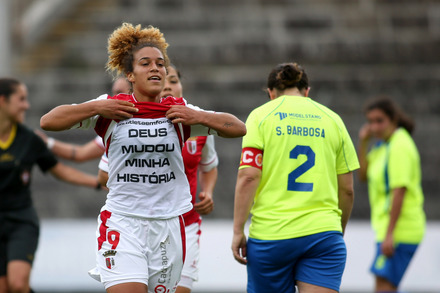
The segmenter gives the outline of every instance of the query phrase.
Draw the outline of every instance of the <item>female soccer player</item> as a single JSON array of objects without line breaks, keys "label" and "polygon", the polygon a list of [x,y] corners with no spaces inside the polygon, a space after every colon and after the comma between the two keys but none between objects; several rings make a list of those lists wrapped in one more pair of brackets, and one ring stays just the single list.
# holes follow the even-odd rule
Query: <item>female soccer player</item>
[{"label": "female soccer player", "polygon": [[72,184],[88,186],[94,188],[98,186],[97,180],[95,176],[85,174],[75,169],[60,163],[48,149],[43,141],[32,131],[23,125],[25,118],[25,114],[29,107],[27,87],[21,82],[11,78],[0,78],[0,224],[0,292],[30,292],[29,283],[32,265],[37,247],[39,235],[39,223],[37,215],[32,203],[30,187],[32,176],[32,169],[35,164],[44,172],[49,172],[58,179]]},{"label": "female soccer player", "polygon": [[216,134],[223,137],[241,137],[247,132],[244,123],[231,114],[208,112],[188,106],[183,98],[161,98],[169,62],[166,52],[167,44],[160,31],[153,27],[143,28],[125,23],[111,34],[108,41],[109,60],[107,66],[110,71],[123,72],[133,87],[133,95],[120,94],[114,97],[104,95],[82,104],[58,106],[41,118],[41,127],[46,130],[59,131],[77,127],[82,128],[94,127],[96,131],[105,141],[109,162],[108,196],[99,218],[97,265],[104,286],[109,293],[128,292],[174,292],[179,280],[185,256],[185,233],[181,215],[191,210],[191,196],[184,170],[181,148],[189,136]]},{"label": "female soccer player", "polygon": [[[189,181],[192,198],[193,209],[183,215],[185,223],[186,243],[186,258],[176,293],[190,293],[193,287],[193,282],[198,280],[198,266],[200,249],[199,245],[201,232],[200,228],[202,219],[201,215],[209,214],[214,209],[213,193],[217,178],[217,173],[218,158],[214,146],[214,136],[196,136],[188,139],[183,147],[182,152],[186,175]],[[169,96],[178,97],[182,97],[182,90],[181,77],[180,72],[172,64],[168,69],[165,85],[161,95],[163,97]],[[196,202],[197,196],[197,180],[198,174],[200,179],[200,192],[197,198],[201,201]]]},{"label": "female soccer player", "polygon": [[[424,197],[421,185],[421,170],[419,153],[411,136],[414,126],[413,122],[390,98],[380,97],[370,101],[366,106],[365,114],[368,122],[362,128],[359,133],[359,157],[361,165],[359,174],[362,181],[368,180],[368,186],[371,211],[371,219],[377,244],[377,252],[370,271],[375,275],[375,292],[397,292],[401,280],[417,248],[424,236],[426,220],[423,208]],[[378,140],[368,153],[371,137]]]},{"label": "female soccer player", "polygon": [[[214,202],[212,196],[217,178],[217,173],[218,158],[214,146],[214,136],[199,136],[189,138],[185,143],[182,152],[185,171],[190,187],[192,198],[193,209],[182,216],[185,223],[186,245],[186,257],[180,281],[177,288],[176,293],[190,293],[193,287],[193,282],[198,280],[198,266],[200,250],[199,244],[201,231],[200,228],[202,219],[201,215],[209,214],[214,209]],[[163,90],[161,96],[165,98],[168,96],[177,97],[182,97],[182,92],[181,75],[174,65],[170,65],[167,69],[168,72]],[[101,184],[105,187],[108,177],[108,159],[104,154],[100,164],[100,172]],[[200,184],[199,202],[196,202],[197,196],[197,178],[199,174]],[[91,270],[91,275],[95,274],[95,270]]]},{"label": "female soccer player", "polygon": [[[247,264],[248,278],[247,292],[295,292],[295,284],[301,293],[319,292],[323,293],[338,292],[346,260],[346,250],[343,234],[351,212],[354,198],[352,172],[359,167],[353,144],[341,118],[331,110],[308,97],[309,89],[308,78],[304,70],[297,63],[285,63],[277,65],[269,74],[267,88],[271,100],[251,112],[246,122],[248,132],[242,142],[242,156],[236,183],[232,249],[234,257],[239,263]],[[244,233],[244,226],[251,211],[252,217],[248,240]]]}]

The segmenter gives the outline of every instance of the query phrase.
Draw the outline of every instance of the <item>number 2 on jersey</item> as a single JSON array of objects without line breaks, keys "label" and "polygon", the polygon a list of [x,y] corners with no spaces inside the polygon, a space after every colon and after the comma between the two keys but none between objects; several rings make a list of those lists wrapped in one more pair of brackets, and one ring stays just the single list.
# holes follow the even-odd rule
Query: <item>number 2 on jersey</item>
[{"label": "number 2 on jersey", "polygon": [[297,178],[302,175],[315,165],[315,154],[309,146],[298,145],[290,151],[290,159],[297,159],[299,155],[304,155],[308,158],[306,161],[291,172],[288,176],[288,190],[293,191],[298,191],[309,192],[313,191],[313,183],[308,183],[296,182]]}]

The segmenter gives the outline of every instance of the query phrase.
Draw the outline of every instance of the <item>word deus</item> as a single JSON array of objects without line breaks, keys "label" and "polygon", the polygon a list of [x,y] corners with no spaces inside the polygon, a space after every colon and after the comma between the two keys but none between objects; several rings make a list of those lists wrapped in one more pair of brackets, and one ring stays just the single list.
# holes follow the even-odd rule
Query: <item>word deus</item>
[{"label": "word deus", "polygon": [[176,179],[174,172],[167,173],[163,174],[156,174],[154,171],[151,175],[145,174],[117,174],[117,182],[147,183],[152,184],[157,184],[166,183],[172,180]]},{"label": "word deus", "polygon": [[167,129],[165,128],[160,128],[156,129],[129,129],[128,132],[129,137],[162,137],[167,136]]}]

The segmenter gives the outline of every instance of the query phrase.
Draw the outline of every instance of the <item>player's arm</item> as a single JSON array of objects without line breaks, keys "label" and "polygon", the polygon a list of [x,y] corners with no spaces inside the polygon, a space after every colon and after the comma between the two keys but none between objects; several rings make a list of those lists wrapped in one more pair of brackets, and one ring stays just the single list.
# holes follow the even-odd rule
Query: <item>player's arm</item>
[{"label": "player's arm", "polygon": [[254,167],[249,167],[238,170],[235,192],[234,211],[233,231],[232,250],[234,258],[241,264],[246,264],[247,260],[245,259],[247,254],[246,247],[246,237],[244,231],[244,227],[248,218],[261,177],[261,169]]},{"label": "player's arm", "polygon": [[174,105],[166,112],[166,117],[174,123],[182,123],[185,125],[191,125],[200,124],[215,130],[219,136],[228,138],[241,137],[246,134],[246,127],[244,123],[235,116],[228,113],[224,113],[204,111],[199,111],[186,106]]},{"label": "player's arm", "polygon": [[371,135],[370,131],[369,126],[370,125],[366,124],[364,125],[363,125],[359,132],[358,152],[358,156],[360,167],[358,171],[358,175],[359,179],[363,182],[367,182],[367,170],[368,166],[367,157],[369,142]]},{"label": "player's arm", "polygon": [[99,168],[98,173],[98,179],[99,183],[103,186],[107,186],[107,182],[109,177],[108,174],[109,171],[108,158],[106,153],[103,153],[101,157],[98,168]]},{"label": "player's arm", "polygon": [[43,140],[46,144],[49,149],[57,156],[65,159],[77,162],[83,162],[98,158],[103,154],[104,150],[93,140],[85,144],[81,145],[77,145],[63,142],[47,136],[43,132],[36,130],[35,133],[39,135]]},{"label": "player's arm", "polygon": [[338,190],[339,208],[342,212],[341,219],[341,223],[343,234],[345,233],[345,229],[351,214],[353,206],[354,200],[353,176],[351,171],[347,173],[338,175]]},{"label": "player's arm", "polygon": [[214,206],[213,195],[214,190],[217,180],[218,174],[218,170],[216,166],[210,170],[205,172],[201,171],[199,173],[199,177],[201,189],[199,196],[200,201],[194,204],[194,209],[199,213],[203,215],[209,214],[213,210]]},{"label": "player's arm", "polygon": [[199,214],[205,215],[211,212],[214,208],[213,193],[217,181],[218,173],[217,165],[218,167],[218,157],[217,153],[215,149],[215,141],[213,136],[208,136],[204,145],[201,152],[201,157],[198,168],[199,174],[198,178],[199,180],[201,192],[199,194],[199,199],[200,201],[194,204],[194,208]]},{"label": "player's arm", "polygon": [[66,130],[87,119],[99,115],[110,119],[121,120],[131,118],[133,113],[138,111],[131,102],[113,99],[97,99],[79,104],[67,105],[63,105],[56,107],[40,118],[40,127],[45,130],[50,131],[59,131]]},{"label": "player's arm", "polygon": [[98,181],[102,186],[106,186],[108,179],[108,172],[102,171],[104,170],[99,169],[98,172]]},{"label": "player's arm", "polygon": [[55,139],[51,150],[58,156],[66,159],[78,162],[83,162],[98,158],[102,155],[104,151],[101,147],[96,144],[95,140],[89,141],[88,143],[81,145],[76,145],[63,142]]},{"label": "player's arm", "polygon": [[391,207],[390,216],[389,222],[386,235],[381,247],[382,252],[385,256],[390,257],[394,254],[394,244],[393,233],[400,215],[406,190],[406,187],[396,188],[392,189],[393,198]]},{"label": "player's arm", "polygon": [[55,166],[50,169],[49,168],[49,172],[58,179],[75,185],[80,185],[88,187],[101,189],[98,183],[97,177],[90,175],[71,167],[64,164],[59,161]]}]

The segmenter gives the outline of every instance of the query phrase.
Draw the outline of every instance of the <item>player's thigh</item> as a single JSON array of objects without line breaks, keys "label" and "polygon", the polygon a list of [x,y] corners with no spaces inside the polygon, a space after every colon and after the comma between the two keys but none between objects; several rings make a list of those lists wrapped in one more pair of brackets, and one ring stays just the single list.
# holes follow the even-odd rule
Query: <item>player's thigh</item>
[{"label": "player's thigh", "polygon": [[180,279],[184,261],[185,243],[185,229],[182,217],[176,217],[171,219],[151,221],[151,226],[149,231],[149,235],[151,238],[151,249],[147,254],[149,261],[149,280],[148,285],[151,292],[166,292],[174,290],[177,286],[177,284]]},{"label": "player's thigh", "polygon": [[107,293],[128,293],[126,292],[135,293],[148,293],[148,286],[142,283],[130,282],[132,283],[124,283],[115,285],[108,288],[106,290]]},{"label": "player's thigh", "polygon": [[8,263],[7,270],[7,280],[8,288],[13,292],[16,290],[27,290],[29,287],[31,269],[31,265],[29,262],[21,260],[13,260]]},{"label": "player's thigh", "polygon": [[387,257],[382,254],[381,249],[381,243],[376,243],[376,255],[372,265],[370,271],[378,277],[380,277],[387,281],[393,286],[397,288],[399,285],[414,255],[418,247],[418,244],[410,244],[400,243],[396,244],[394,253],[391,257]]},{"label": "player's thigh", "polygon": [[109,288],[124,283],[129,283],[135,280],[139,283],[148,284],[148,260],[145,251],[149,249],[145,241],[148,241],[148,234],[149,224],[147,220],[124,216],[104,210],[100,215],[97,228],[98,246],[96,257],[97,268],[105,288]]},{"label": "player's thigh", "polygon": [[7,253],[7,261],[16,260],[23,260],[28,262],[32,264],[38,244],[39,236],[39,226],[37,218],[31,215],[27,216],[25,215],[21,218],[17,218],[16,220],[6,223],[7,235],[6,239],[6,243],[1,246],[6,245]]},{"label": "player's thigh", "polygon": [[2,275],[4,276],[0,276],[0,293],[8,293],[7,282],[6,275]]},{"label": "player's thigh", "polygon": [[297,246],[297,239],[275,240],[261,240],[249,238],[247,244],[247,264],[248,282],[247,289],[249,293],[260,292],[295,292],[295,287],[293,274],[296,261],[302,250],[301,245]]},{"label": "player's thigh", "polygon": [[199,280],[198,279],[198,273],[199,269],[198,267],[200,251],[200,245],[199,247],[200,237],[200,223],[194,223],[185,227],[186,249],[186,253],[184,265],[182,271],[182,275],[190,278],[195,281]]},{"label": "player's thigh", "polygon": [[337,293],[338,291],[324,287],[313,285],[308,283],[300,282],[302,281],[297,281],[296,284],[300,293]]},{"label": "player's thigh", "polygon": [[306,283],[312,285],[331,289],[338,292],[345,267],[347,250],[341,232],[324,232],[303,237],[308,241],[306,247],[307,251],[303,253],[303,256],[298,260],[295,271],[295,279],[300,282]]}]

